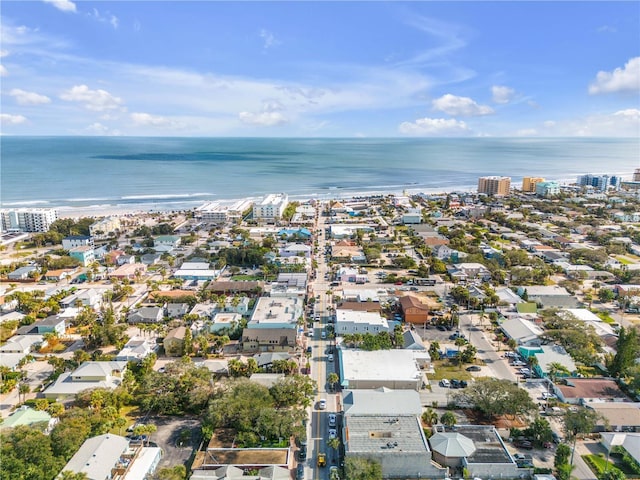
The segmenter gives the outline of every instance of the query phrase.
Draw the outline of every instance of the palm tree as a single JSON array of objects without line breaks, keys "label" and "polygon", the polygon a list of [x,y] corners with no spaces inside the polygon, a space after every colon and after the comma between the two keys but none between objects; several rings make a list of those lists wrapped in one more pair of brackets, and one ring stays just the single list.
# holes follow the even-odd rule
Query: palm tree
[{"label": "palm tree", "polygon": [[569,371],[567,367],[558,362],[553,362],[549,364],[548,373],[553,383],[556,383],[557,378],[560,374],[563,376],[569,376],[571,372]]},{"label": "palm tree", "polygon": [[332,391],[333,391],[335,385],[339,380],[339,376],[334,372],[330,372],[327,378],[327,382],[328,382],[330,386]]},{"label": "palm tree", "polygon": [[421,418],[425,425],[429,426],[430,427],[436,423],[437,423],[438,419],[438,414],[431,408],[427,408],[423,413]]},{"label": "palm tree", "polygon": [[30,389],[29,385],[25,383],[20,383],[19,388],[19,395],[21,394],[23,397],[23,404],[26,400],[26,394],[30,393],[31,390]]}]

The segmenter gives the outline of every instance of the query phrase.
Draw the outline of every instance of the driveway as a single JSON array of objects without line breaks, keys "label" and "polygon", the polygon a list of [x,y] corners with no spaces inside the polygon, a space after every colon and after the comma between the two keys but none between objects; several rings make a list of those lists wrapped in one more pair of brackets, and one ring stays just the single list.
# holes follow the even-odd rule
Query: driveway
[{"label": "driveway", "polygon": [[[180,464],[185,464],[191,456],[194,449],[199,447],[200,437],[200,428],[202,424],[202,420],[198,417],[170,417],[165,416],[161,417],[149,417],[145,422],[156,425],[157,431],[151,435],[150,441],[156,443],[163,450],[163,457],[158,468],[169,467]],[[183,446],[179,446],[179,442],[183,438],[181,433],[184,430],[190,433],[184,435],[185,442]]]}]

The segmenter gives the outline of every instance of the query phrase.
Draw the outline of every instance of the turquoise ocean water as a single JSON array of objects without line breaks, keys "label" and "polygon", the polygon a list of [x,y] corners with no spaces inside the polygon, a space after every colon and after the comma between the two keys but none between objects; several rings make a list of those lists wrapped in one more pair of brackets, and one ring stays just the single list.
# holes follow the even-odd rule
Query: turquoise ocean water
[{"label": "turquoise ocean water", "polygon": [[234,138],[47,137],[2,137],[0,144],[0,202],[2,207],[33,206],[68,208],[106,206],[129,206],[133,209],[172,209],[191,208],[209,200],[259,196],[273,192],[285,192],[299,198],[330,198],[362,193],[390,191],[443,192],[475,189],[479,175],[503,175],[512,177],[512,184],[518,186],[523,176],[540,176],[565,183],[574,182],[577,175],[588,173],[618,174],[629,180],[635,168],[640,168],[640,139],[589,139],[581,138],[551,139],[497,138],[451,139],[314,139]]}]

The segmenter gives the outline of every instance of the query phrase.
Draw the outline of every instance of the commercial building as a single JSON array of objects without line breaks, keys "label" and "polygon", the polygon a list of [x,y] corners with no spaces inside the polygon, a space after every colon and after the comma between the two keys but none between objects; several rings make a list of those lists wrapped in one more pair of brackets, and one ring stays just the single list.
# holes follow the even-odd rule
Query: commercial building
[{"label": "commercial building", "polygon": [[44,232],[48,231],[52,223],[58,219],[58,212],[54,209],[5,209],[0,212],[2,227],[2,231]]},{"label": "commercial building", "polygon": [[487,177],[480,177],[478,181],[478,193],[485,194],[491,196],[508,196],[510,192],[511,177],[489,176]]},{"label": "commercial building", "polygon": [[436,479],[448,477],[448,469],[439,467],[432,462],[431,451],[420,422],[419,416],[412,414],[403,414],[389,413],[387,414],[353,414],[345,415],[344,422],[344,436],[343,440],[346,458],[358,458],[374,460],[381,464],[383,479],[399,479],[422,478]]},{"label": "commercial building", "polygon": [[529,193],[535,193],[536,189],[536,184],[540,182],[544,182],[546,180],[541,177],[524,177],[522,181],[522,192]]},{"label": "commercial building", "polygon": [[338,349],[340,359],[339,364],[342,387],[350,389],[376,389],[382,387],[393,389],[406,389],[418,391],[423,384],[425,379],[419,365],[422,360],[430,360],[427,352],[421,352],[397,349],[393,350],[367,351],[352,349]]},{"label": "commercial building", "polygon": [[270,297],[262,297],[257,300],[252,316],[246,327],[254,329],[269,328],[296,329],[298,320],[303,316],[303,300],[298,297],[280,297],[276,298]]},{"label": "commercial building", "polygon": [[360,311],[354,310],[336,309],[336,324],[335,329],[336,335],[355,334],[364,334],[369,333],[374,335],[380,332],[390,332],[389,324],[386,319],[376,312]]},{"label": "commercial building", "polygon": [[253,205],[253,218],[257,220],[272,220],[279,219],[283,214],[285,209],[289,203],[287,194],[283,193],[271,194],[267,196],[260,202]]}]

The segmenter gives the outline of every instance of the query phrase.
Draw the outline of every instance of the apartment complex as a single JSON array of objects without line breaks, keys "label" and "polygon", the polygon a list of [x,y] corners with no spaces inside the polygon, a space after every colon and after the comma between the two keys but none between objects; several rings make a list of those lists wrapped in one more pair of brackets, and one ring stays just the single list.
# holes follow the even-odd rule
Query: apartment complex
[{"label": "apartment complex", "polygon": [[99,220],[92,224],[89,228],[89,232],[91,236],[105,236],[121,228],[120,218],[116,217],[106,217]]},{"label": "apartment complex", "polygon": [[586,174],[577,177],[577,183],[579,186],[592,187],[599,191],[604,191],[611,189],[619,190],[622,182],[622,178],[618,176],[610,176],[605,174],[601,175]]},{"label": "apartment complex", "polygon": [[535,184],[535,192],[537,196],[542,197],[549,197],[557,195],[560,193],[560,187],[558,183],[554,181],[544,182],[545,181]]},{"label": "apartment complex", "polygon": [[2,231],[44,232],[48,231],[52,223],[58,219],[58,212],[54,209],[23,209],[3,210],[0,213],[2,224]]},{"label": "apartment complex", "polygon": [[209,202],[197,208],[195,212],[196,218],[208,223],[217,224],[221,224],[230,221],[234,221],[239,222],[242,218],[243,212],[252,206],[252,201],[246,199],[242,199],[230,204],[226,204],[222,202]]},{"label": "apartment complex", "polygon": [[522,192],[529,193],[535,193],[536,189],[536,184],[545,181],[545,179],[541,177],[524,177],[522,181]]},{"label": "apartment complex", "polygon": [[510,194],[511,177],[489,176],[487,177],[480,177],[478,181],[478,193],[485,194],[491,196],[505,196]]},{"label": "apartment complex", "polygon": [[289,202],[288,199],[288,195],[284,193],[277,194],[271,194],[265,197],[261,202],[254,204],[253,209],[253,218],[255,219],[272,220],[280,218],[283,214],[285,209]]}]

